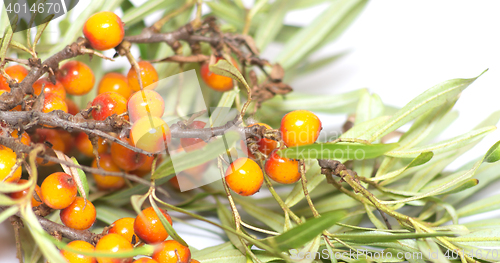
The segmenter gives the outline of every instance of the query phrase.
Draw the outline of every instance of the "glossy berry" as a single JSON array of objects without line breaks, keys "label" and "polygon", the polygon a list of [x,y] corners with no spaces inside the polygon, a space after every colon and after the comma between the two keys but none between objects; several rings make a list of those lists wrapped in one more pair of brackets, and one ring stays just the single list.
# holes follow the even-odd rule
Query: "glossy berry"
[{"label": "glossy berry", "polygon": [[55,110],[61,110],[67,113],[68,112],[68,108],[64,99],[53,93],[46,93],[44,99],[44,103],[43,105],[42,112],[46,113],[51,112]]},{"label": "glossy berry", "polygon": [[35,95],[39,96],[40,95],[42,91],[42,86],[45,94],[51,93],[55,94],[60,97],[64,100],[66,99],[66,92],[63,86],[57,79],[54,85],[48,78],[42,78],[38,80],[33,84],[33,87]]},{"label": "glossy berry", "polygon": [[108,92],[97,95],[93,101],[92,106],[96,108],[92,111],[92,117],[96,120],[104,120],[108,117],[114,114],[119,115],[125,113],[127,109],[127,100],[121,95],[115,92]]},{"label": "glossy berry", "polygon": [[[76,136],[75,141],[75,143],[78,150],[86,156],[91,157],[95,157],[93,151],[93,146],[88,136],[85,132],[81,132]],[[106,152],[108,148],[108,144],[104,142],[102,138],[98,137],[100,138],[97,139],[98,153],[101,154]]]},{"label": "glossy berry", "polygon": [[119,73],[113,72],[109,72],[104,75],[98,85],[98,95],[107,92],[115,92],[121,95],[127,99],[132,95],[133,90],[129,87],[127,78],[123,75]]},{"label": "glossy berry", "polygon": [[118,234],[122,236],[128,240],[131,244],[135,245],[139,240],[139,238],[135,234],[134,230],[134,226],[135,218],[128,217],[124,217],[115,221],[111,226],[111,227],[108,231],[108,233],[113,233]]},{"label": "glossy berry", "polygon": [[229,166],[225,173],[226,177],[226,181],[229,188],[240,195],[245,196],[249,196],[254,194],[259,191],[262,185],[264,179],[262,171],[258,164],[254,161],[250,159],[246,158],[238,158]]},{"label": "glossy berry", "polygon": [[74,229],[80,230],[84,230],[90,228],[94,223],[96,219],[96,210],[93,204],[89,200],[85,201],[83,197],[76,197],[73,203],[69,206],[61,210],[60,214],[60,218],[64,225]]},{"label": "glossy berry", "polygon": [[[155,89],[157,85],[157,81],[159,80],[158,74],[156,70],[150,62],[143,61],[138,62],[140,73],[141,79],[142,81],[143,89]],[[141,86],[138,80],[137,72],[134,67],[131,67],[127,75],[128,83],[130,88],[134,91],[139,91]]]},{"label": "glossy berry", "polygon": [[79,107],[78,107],[74,101],[68,98],[67,97],[65,101],[68,107],[68,113],[72,115],[75,115],[79,113],[80,111]]},{"label": "glossy berry", "polygon": [[[258,150],[261,152],[266,155],[269,155],[273,150],[277,148],[278,144],[278,142],[274,140],[266,138],[260,138],[260,139],[258,142],[257,140]],[[262,123],[258,123],[248,126],[251,127],[257,125],[266,127],[268,129],[272,129],[269,125]]]},{"label": "glossy berry", "polygon": [[159,263],[155,260],[150,258],[144,257],[139,259],[138,259],[133,262],[134,263]]},{"label": "glossy berry", "polygon": [[[11,193],[10,196],[11,198],[16,199],[20,199],[24,197],[28,194],[29,189],[27,187],[27,189],[20,191]],[[43,203],[39,201],[36,199],[34,195],[31,197],[31,201],[32,207],[35,207]],[[35,185],[35,192],[39,199],[40,197],[41,199],[41,191],[39,186],[37,185]],[[28,180],[22,179],[21,179],[16,183],[19,184],[24,184],[28,182]]]},{"label": "glossy berry", "polygon": [[[220,75],[213,73],[209,70],[209,65],[208,63],[204,63],[201,67],[201,76],[205,83],[211,88],[217,91],[218,91],[222,92],[231,90],[234,86],[233,79],[230,78],[225,76]],[[232,64],[237,68],[237,66],[236,61],[233,60],[235,59],[231,59]],[[222,59],[225,59],[219,56],[216,60],[217,62]]]},{"label": "glossy berry", "polygon": [[[206,145],[206,142],[201,139],[197,138],[181,138],[180,141],[181,145],[187,153],[203,147]],[[201,129],[205,128],[206,124],[205,122],[201,121],[193,121],[189,126],[188,124],[188,128],[193,129]]]},{"label": "glossy berry", "polygon": [[[122,188],[125,184],[125,179],[121,177],[117,176],[109,176],[92,173],[92,174],[97,186],[101,190],[112,190]],[[101,168],[106,171],[113,172],[120,172],[120,169],[113,161],[110,154],[101,154],[100,157],[100,161],[99,163]],[[97,161],[95,158],[92,164],[92,167],[97,168]]]},{"label": "glossy berry", "polygon": [[152,256],[158,263],[188,263],[191,258],[191,253],[188,247],[184,246],[178,242],[174,240],[168,240],[163,242],[156,247],[154,252]]},{"label": "glossy berry", "polygon": [[[54,129],[37,129],[35,133],[32,138],[32,142],[40,143],[44,144],[48,146],[50,145],[53,150],[61,151],[64,152],[66,148],[65,143],[63,139],[60,135],[58,131]],[[37,158],[37,163],[41,165],[47,166],[52,165],[55,163],[53,162],[44,162],[42,158]]]},{"label": "glossy berry", "polygon": [[[64,250],[61,250],[61,255],[70,263],[97,263],[96,259],[90,256],[87,256]],[[94,252],[95,248],[94,246],[87,242],[80,240],[76,240],[69,243],[68,243],[67,247],[71,248],[72,249],[84,252]]]},{"label": "glossy berry", "polygon": [[15,183],[19,181],[21,177],[22,171],[20,165],[10,177],[8,177],[10,174],[12,169],[15,165],[17,161],[17,157],[15,152],[11,149],[3,146],[0,146],[0,182],[8,182]]},{"label": "glossy berry", "polygon": [[[99,240],[96,245],[95,250],[97,252],[116,253],[129,251],[133,249],[133,245],[129,243],[127,239],[117,234],[112,233],[106,235]],[[110,258],[98,257],[97,260],[100,263],[129,263],[134,260],[131,258]]]},{"label": "glossy berry", "polygon": [[123,23],[119,17],[112,12],[106,11],[96,13],[89,18],[85,23],[83,28],[83,32],[84,36],[88,39],[90,44],[94,49],[99,50],[107,50],[115,47],[122,42],[124,35],[124,30]]},{"label": "glossy berry", "polygon": [[188,262],[191,263],[200,263],[198,260],[192,259]]},{"label": "glossy berry", "polygon": [[299,170],[299,162],[295,160],[282,157],[277,154],[276,151],[273,151],[266,161],[265,166],[265,171],[268,176],[275,181],[282,184],[291,184],[297,182],[301,176]]},{"label": "glossy berry", "polygon": [[[16,65],[5,68],[5,73],[10,77],[16,82],[19,83],[26,77],[28,73],[27,69],[20,65]],[[0,90],[4,90],[9,91],[11,90],[9,85],[6,79],[3,75],[0,74]]]},{"label": "glossy berry", "polygon": [[63,209],[71,205],[76,198],[77,192],[77,186],[72,177],[65,173],[61,172],[57,172],[52,174],[45,178],[41,185],[41,195],[43,203],[50,207],[54,209]]},{"label": "glossy berry", "polygon": [[[153,244],[161,242],[165,240],[169,235],[152,207],[150,207],[141,211],[141,212],[136,218],[134,224],[134,232],[145,242],[149,244]],[[168,213],[164,209],[159,209],[162,213],[172,226],[172,221]]]},{"label": "glossy berry", "polygon": [[[135,170],[141,166],[145,161],[144,155],[136,152],[116,143],[112,143],[111,148],[111,156],[114,163],[120,168],[126,171],[130,171]],[[129,138],[123,138],[120,140],[130,145],[133,145]]]},{"label": "glossy berry", "polygon": [[171,139],[170,129],[168,125],[161,118],[155,117],[148,117],[146,116],[136,121],[133,125],[130,133],[131,139],[136,147],[145,151],[154,153],[167,150],[167,145]]},{"label": "glossy berry", "polygon": [[127,104],[130,121],[134,122],[143,117],[147,117],[152,116],[161,118],[163,116],[165,107],[164,101],[160,94],[153,90],[144,90],[135,92],[130,98]]},{"label": "glossy berry", "polygon": [[322,128],[322,124],[318,117],[313,113],[309,111],[305,110],[297,110],[291,112],[287,114],[282,118],[280,130],[281,131],[282,139],[286,146],[290,147],[310,144],[314,143],[317,139]]},{"label": "glossy berry", "polygon": [[78,61],[69,61],[62,66],[56,74],[57,80],[61,82],[65,89],[67,94],[74,95],[82,95],[86,94],[91,91],[94,85],[95,79],[94,74],[88,66],[82,62]]}]

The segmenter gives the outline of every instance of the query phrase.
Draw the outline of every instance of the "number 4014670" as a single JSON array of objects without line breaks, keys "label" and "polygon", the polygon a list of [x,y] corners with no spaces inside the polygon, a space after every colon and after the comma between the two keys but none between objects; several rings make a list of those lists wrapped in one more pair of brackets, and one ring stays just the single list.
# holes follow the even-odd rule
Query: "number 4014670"
[{"label": "number 4014670", "polygon": [[51,14],[56,13],[56,14],[60,12],[62,8],[60,4],[61,3],[45,3],[33,4],[30,6],[26,3],[21,4],[19,3],[9,3],[7,6],[6,10],[8,13],[12,13],[18,14],[22,12],[23,13],[27,13],[29,9],[30,13],[46,13]]}]

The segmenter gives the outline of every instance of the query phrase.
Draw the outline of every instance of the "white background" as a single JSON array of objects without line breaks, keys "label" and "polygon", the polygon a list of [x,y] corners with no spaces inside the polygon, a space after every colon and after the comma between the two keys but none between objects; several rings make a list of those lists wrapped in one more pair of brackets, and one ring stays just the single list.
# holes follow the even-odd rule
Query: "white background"
[{"label": "white background", "polygon": [[[461,113],[459,119],[443,133],[441,139],[448,138],[467,132],[493,112],[500,109],[499,97],[500,81],[500,17],[497,12],[500,8],[500,1],[492,0],[464,1],[454,0],[373,0],[367,6],[360,16],[341,38],[318,52],[316,58],[345,51],[351,52],[339,61],[314,74],[291,83],[295,90],[335,94],[366,87],[372,92],[377,93],[385,104],[402,107],[413,98],[439,82],[454,78],[466,78],[475,77],[488,67],[490,70],[465,90],[455,108]],[[196,230],[176,224],[176,228],[189,244],[199,249],[222,242],[212,234],[201,234]],[[308,24],[324,9],[325,4],[308,9],[291,13],[284,19],[287,24]],[[500,139],[499,131],[495,131],[486,138],[468,154],[454,162],[451,168],[457,167],[471,158],[484,154],[489,147]],[[15,262],[15,248],[6,248],[0,241],[0,262]],[[263,53],[264,57],[272,58],[280,46],[274,45]],[[345,115],[327,119],[341,123],[345,120]],[[0,228],[0,240],[9,239],[5,231]],[[496,186],[491,186],[481,195],[491,195]],[[82,8],[86,3],[81,1]]]}]

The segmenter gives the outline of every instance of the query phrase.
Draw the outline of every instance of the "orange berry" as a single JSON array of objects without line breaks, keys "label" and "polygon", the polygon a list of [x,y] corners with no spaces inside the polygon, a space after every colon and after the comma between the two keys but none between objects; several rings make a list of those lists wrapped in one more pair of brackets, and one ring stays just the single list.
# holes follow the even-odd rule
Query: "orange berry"
[{"label": "orange berry", "polygon": [[[278,144],[278,142],[274,140],[266,138],[262,138],[257,142],[258,148],[258,150],[266,155],[269,155],[273,150],[277,148]],[[262,123],[257,123],[249,126],[250,127],[257,125],[263,126],[267,128],[268,129],[272,129],[269,125]]]},{"label": "orange berry", "polygon": [[200,263],[198,260],[192,259],[188,262],[191,263]]},{"label": "orange berry", "polygon": [[65,173],[61,172],[57,172],[52,174],[45,178],[41,185],[42,201],[48,206],[54,209],[63,209],[71,205],[76,198],[77,192],[77,186],[72,177]]},{"label": "orange berry", "polygon": [[[125,180],[123,177],[115,176],[109,176],[97,174],[92,174],[98,188],[102,190],[110,190],[122,188],[125,184]],[[100,166],[103,170],[113,172],[120,172],[120,169],[113,161],[110,154],[101,154],[100,157]],[[92,164],[92,167],[97,168],[97,161],[95,158]]]},{"label": "orange berry", "polygon": [[[31,142],[31,140],[27,132],[23,132],[21,136],[21,138],[19,138],[18,131],[19,130],[15,130],[9,134],[16,139],[20,139],[21,143],[23,143],[25,145],[29,146]],[[0,131],[0,135],[3,135],[3,131]]]},{"label": "orange berry", "polygon": [[129,87],[127,78],[123,75],[119,73],[113,72],[109,72],[104,75],[98,85],[98,95],[107,92],[116,92],[122,96],[127,99],[132,95],[133,90]]},{"label": "orange berry", "polygon": [[[28,73],[27,69],[20,65],[16,65],[5,68],[5,73],[18,83],[22,82],[22,80],[26,77]],[[11,90],[9,85],[6,79],[3,75],[0,75],[0,90],[4,90],[9,91]]]},{"label": "orange berry", "polygon": [[[92,257],[79,254],[64,250],[60,250],[62,255],[68,262],[73,263],[96,263],[96,259]],[[95,248],[94,246],[87,242],[80,240],[76,240],[67,244],[67,247],[80,251],[85,252],[94,252]]]},{"label": "orange berry", "polygon": [[188,263],[191,258],[191,253],[188,247],[184,246],[178,242],[174,240],[168,240],[163,242],[156,247],[152,257],[159,263]]},{"label": "orange berry", "polygon": [[271,154],[267,160],[265,164],[265,171],[268,176],[275,181],[282,184],[291,184],[297,182],[301,176],[299,170],[299,162],[296,160],[285,158],[278,155],[275,150]]},{"label": "orange berry", "polygon": [[53,93],[57,95],[63,99],[63,100],[66,99],[66,92],[63,86],[57,79],[54,85],[48,78],[42,78],[38,80],[33,84],[33,87],[35,95],[39,96],[40,95],[42,91],[42,87],[44,87],[44,94]]},{"label": "orange berry", "polygon": [[[20,191],[11,193],[10,196],[11,198],[16,199],[20,199],[24,197],[28,194],[28,189],[29,191],[28,187],[27,189]],[[31,199],[32,208],[33,207],[35,207],[43,203],[39,201],[35,198],[34,194]],[[35,185],[35,192],[38,197],[41,198],[41,191],[39,186],[37,185]],[[24,184],[28,182],[28,180],[22,179],[21,179],[16,183],[19,184]]]},{"label": "orange berry", "polygon": [[61,210],[60,214],[60,218],[64,225],[74,229],[80,230],[84,230],[90,228],[94,223],[96,219],[96,210],[93,204],[89,200],[85,201],[83,197],[76,197],[73,203],[69,206]]},{"label": "orange berry", "polygon": [[124,30],[123,23],[119,17],[112,12],[106,11],[96,13],[89,18],[85,23],[83,29],[83,34],[88,40],[93,49],[100,50],[107,50],[115,47],[122,42],[124,35]]},{"label": "orange berry", "polygon": [[150,258],[144,257],[139,259],[138,259],[133,262],[134,263],[159,263],[155,260]]},{"label": "orange berry", "polygon": [[19,181],[21,177],[22,171],[21,167],[19,166],[11,176],[7,178],[11,172],[12,169],[15,165],[17,161],[17,156],[15,152],[11,149],[3,146],[0,146],[0,182],[6,182],[15,183]]},{"label": "orange berry", "polygon": [[[90,140],[88,136],[85,132],[81,132],[76,136],[75,140],[76,146],[78,150],[86,156],[90,157],[94,157],[93,150],[92,142]],[[104,153],[106,152],[108,148],[108,144],[104,142],[102,138],[99,137],[98,140],[97,144],[98,148],[98,152],[99,154]]]},{"label": "orange berry", "polygon": [[67,154],[68,153],[74,148],[74,139],[72,134],[65,130],[59,129],[57,130],[58,134],[64,143],[64,148],[63,152]]},{"label": "orange berry", "polygon": [[[145,243],[151,244],[158,243],[165,240],[169,235],[152,207],[150,207],[143,210],[136,218],[134,224],[134,231]],[[164,209],[159,209],[166,218],[172,226],[172,221],[168,213]]]},{"label": "orange berry", "polygon": [[226,181],[229,188],[240,195],[245,196],[249,196],[254,194],[259,191],[262,185],[264,179],[262,171],[258,164],[254,161],[250,159],[242,157],[235,160],[228,168],[225,173],[226,177]]},{"label": "orange berry", "polygon": [[95,120],[104,120],[108,117],[114,114],[119,115],[127,111],[127,100],[121,95],[115,92],[108,92],[97,95],[94,99],[91,105],[97,108],[92,111],[92,115]]},{"label": "orange berry", "polygon": [[143,150],[148,152],[153,153],[164,151],[168,148],[167,145],[171,139],[170,129],[168,125],[161,118],[155,117],[149,117],[145,116],[147,117],[143,117],[134,123],[131,129],[130,133],[131,139],[136,147]]},{"label": "orange berry", "polygon": [[[201,76],[204,81],[208,86],[214,90],[218,91],[223,92],[231,90],[234,86],[233,79],[225,76],[220,75],[213,73],[209,70],[209,65],[208,63],[204,63],[201,67]],[[231,58],[232,61],[231,61],[233,65],[237,68],[238,68],[235,60]],[[219,56],[216,60],[217,62],[222,59],[225,59]]]},{"label": "orange berry", "polygon": [[[190,152],[204,147],[207,143],[201,139],[197,138],[181,138],[180,141],[181,146],[183,147],[186,152]],[[201,121],[193,121],[188,127],[188,128],[193,129],[201,129],[205,128],[206,124],[205,122]]]},{"label": "orange berry", "polygon": [[[127,240],[127,239],[117,234],[112,233],[106,235],[99,240],[96,245],[95,250],[97,252],[117,253],[129,251],[133,249],[133,247]],[[98,257],[97,260],[100,263],[128,263],[132,262],[133,258],[102,258]]]},{"label": "orange berry", "polygon": [[87,65],[82,62],[78,61],[69,61],[62,66],[56,74],[57,80],[61,82],[65,89],[68,94],[73,95],[82,95],[86,94],[91,91],[94,85],[95,79],[94,75],[92,71]]},{"label": "orange berry", "polygon": [[72,115],[75,115],[79,113],[80,112],[79,108],[74,101],[68,98],[66,98],[65,101],[68,107],[68,113]]},{"label": "orange berry", "polygon": [[134,231],[134,226],[135,218],[128,217],[124,217],[115,221],[111,226],[113,226],[109,229],[108,233],[113,233],[118,234],[126,238],[130,243],[135,245],[139,240],[137,236]]},{"label": "orange berry", "polygon": [[[115,164],[120,168],[126,171],[130,171],[135,170],[141,166],[145,161],[144,155],[136,152],[127,148],[116,143],[112,143],[111,148],[111,156]],[[121,138],[122,141],[132,145],[131,139],[127,138]]]},{"label": "orange berry", "polygon": [[42,110],[42,112],[46,113],[51,112],[55,110],[61,110],[67,113],[68,112],[68,108],[64,99],[53,93],[47,93],[44,98],[44,102]]},{"label": "orange berry", "polygon": [[[33,141],[37,143],[44,143],[48,142],[52,147],[50,147],[54,150],[62,151],[64,152],[66,148],[65,143],[63,139],[60,135],[58,131],[54,129],[37,129],[35,133],[32,138]],[[38,164],[42,165],[47,166],[55,164],[54,162],[50,162],[44,163],[43,158],[37,158],[37,160]]]},{"label": "orange berry", "polygon": [[287,114],[282,118],[280,130],[281,131],[282,139],[286,146],[290,147],[310,144],[314,143],[317,139],[322,128],[322,124],[318,117],[313,113],[309,111],[305,110],[297,110],[291,112]]},{"label": "orange berry", "polygon": [[[138,62],[142,84],[143,89],[155,89],[157,85],[157,81],[159,80],[158,74],[156,70],[150,62],[143,61]],[[127,75],[128,83],[130,88],[134,91],[139,91],[141,88],[138,78],[137,73],[134,67],[131,67]]]},{"label": "orange berry", "polygon": [[148,117],[152,116],[161,118],[163,116],[165,107],[163,99],[160,94],[153,90],[144,90],[135,92],[130,98],[128,102],[128,110],[130,121],[134,122],[143,117]]}]

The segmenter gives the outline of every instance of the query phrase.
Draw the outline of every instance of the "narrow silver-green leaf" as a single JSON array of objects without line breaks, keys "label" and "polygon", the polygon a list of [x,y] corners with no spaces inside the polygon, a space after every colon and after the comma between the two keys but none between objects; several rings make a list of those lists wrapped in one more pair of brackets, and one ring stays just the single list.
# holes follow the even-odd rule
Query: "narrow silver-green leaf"
[{"label": "narrow silver-green leaf", "polygon": [[[77,171],[77,176],[78,176],[82,186],[84,192],[82,193],[80,189],[79,187],[78,190],[79,191],[81,196],[88,197],[89,195],[89,186],[86,175],[84,171],[80,169],[76,169]],[[71,159],[76,165],[80,165],[75,157],[71,157]]]},{"label": "narrow silver-green leaf", "polygon": [[286,149],[279,150],[277,153],[281,156],[294,159],[329,159],[336,160],[340,159],[355,160],[371,159],[379,156],[399,146],[397,143],[387,144],[369,144],[365,145],[361,144],[345,143],[317,143],[308,145],[291,147]]},{"label": "narrow silver-green leaf", "polygon": [[280,0],[276,0],[272,4],[269,12],[263,20],[261,20],[260,25],[257,29],[254,37],[257,48],[262,51],[266,46],[274,40],[283,26],[283,20],[290,6],[290,2],[294,2],[295,1]]},{"label": "narrow silver-green leaf", "polygon": [[177,233],[170,223],[163,214],[158,207],[154,201],[150,198],[150,202],[156,214],[160,220],[163,226],[166,230],[170,237],[171,237],[178,242],[184,246],[188,246],[188,245]]}]

